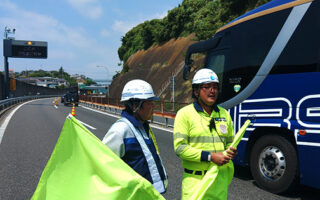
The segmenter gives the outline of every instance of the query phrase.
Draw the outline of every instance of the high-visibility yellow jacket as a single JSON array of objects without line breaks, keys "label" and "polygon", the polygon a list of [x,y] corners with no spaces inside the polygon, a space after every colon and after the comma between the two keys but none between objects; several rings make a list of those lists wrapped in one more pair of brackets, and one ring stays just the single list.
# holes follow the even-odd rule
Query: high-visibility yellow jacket
[{"label": "high-visibility yellow jacket", "polygon": [[[207,170],[210,164],[210,152],[222,152],[232,143],[234,135],[232,120],[229,113],[223,108],[219,106],[214,106],[211,116],[201,108],[202,107],[196,102],[181,109],[177,113],[174,124],[174,146],[175,152],[182,160],[182,167],[191,170]],[[210,131],[209,125],[213,117],[214,119],[215,127]]]}]

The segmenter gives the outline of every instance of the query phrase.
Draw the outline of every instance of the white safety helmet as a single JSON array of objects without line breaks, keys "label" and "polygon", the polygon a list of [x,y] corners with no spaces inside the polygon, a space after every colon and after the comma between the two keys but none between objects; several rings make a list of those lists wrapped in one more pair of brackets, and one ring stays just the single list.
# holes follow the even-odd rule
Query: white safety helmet
[{"label": "white safety helmet", "polygon": [[203,68],[205,69],[200,69],[200,70],[196,72],[192,81],[192,85],[195,84],[202,84],[216,82],[214,83],[219,83],[218,77],[215,72],[214,73],[211,69]]},{"label": "white safety helmet", "polygon": [[124,86],[121,97],[121,102],[127,101],[131,99],[151,100],[157,100],[161,99],[154,94],[154,93],[151,85],[145,81],[139,79],[135,79],[130,81]]}]

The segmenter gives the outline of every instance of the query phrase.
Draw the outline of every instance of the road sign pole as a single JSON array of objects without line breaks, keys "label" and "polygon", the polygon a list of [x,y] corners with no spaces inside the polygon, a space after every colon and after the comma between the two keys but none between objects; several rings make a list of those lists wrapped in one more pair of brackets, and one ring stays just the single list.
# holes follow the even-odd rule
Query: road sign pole
[{"label": "road sign pole", "polygon": [[5,56],[4,59],[4,98],[9,98],[9,79],[8,66],[9,68],[8,64],[9,66],[8,61],[8,57]]},{"label": "road sign pole", "polygon": [[14,40],[16,39],[13,38],[9,38],[7,34],[13,34],[15,33],[15,29],[11,29],[7,27],[5,27],[3,43],[4,68],[4,98],[9,98],[10,88],[9,70],[7,69],[9,68],[8,57],[19,58],[47,58],[47,42],[41,41]]}]

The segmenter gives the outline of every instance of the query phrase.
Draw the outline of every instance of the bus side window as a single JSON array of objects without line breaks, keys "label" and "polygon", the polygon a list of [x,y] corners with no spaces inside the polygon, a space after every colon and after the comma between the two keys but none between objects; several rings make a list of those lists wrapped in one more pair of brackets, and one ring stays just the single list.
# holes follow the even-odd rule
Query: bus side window
[{"label": "bus side window", "polygon": [[[319,61],[320,63],[320,51],[319,47],[320,41],[320,15],[318,14],[319,10],[309,10],[301,21],[282,53],[279,58],[274,67],[270,73],[272,74],[295,73],[316,72],[320,72]],[[309,9],[315,9],[318,7],[312,7]]]}]

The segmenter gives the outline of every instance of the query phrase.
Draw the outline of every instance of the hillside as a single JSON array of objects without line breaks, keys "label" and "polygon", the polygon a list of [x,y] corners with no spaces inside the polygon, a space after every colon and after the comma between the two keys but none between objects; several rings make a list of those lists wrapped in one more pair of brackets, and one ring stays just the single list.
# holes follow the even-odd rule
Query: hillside
[{"label": "hillside", "polygon": [[[164,100],[171,101],[172,97],[172,91],[170,83],[170,78],[175,74],[175,102],[187,103],[191,102],[191,81],[184,81],[182,77],[185,55],[188,47],[195,42],[194,40],[195,36],[193,34],[186,37],[176,39],[172,39],[164,44],[151,47],[146,50],[140,50],[128,58],[127,63],[129,67],[129,71],[114,78],[110,87],[110,96],[113,97],[120,98],[122,90],[126,82],[133,79],[142,79],[150,83],[153,87],[156,94],[160,96]],[[194,65],[198,65],[196,61]],[[201,59],[203,56],[199,56]]]}]

